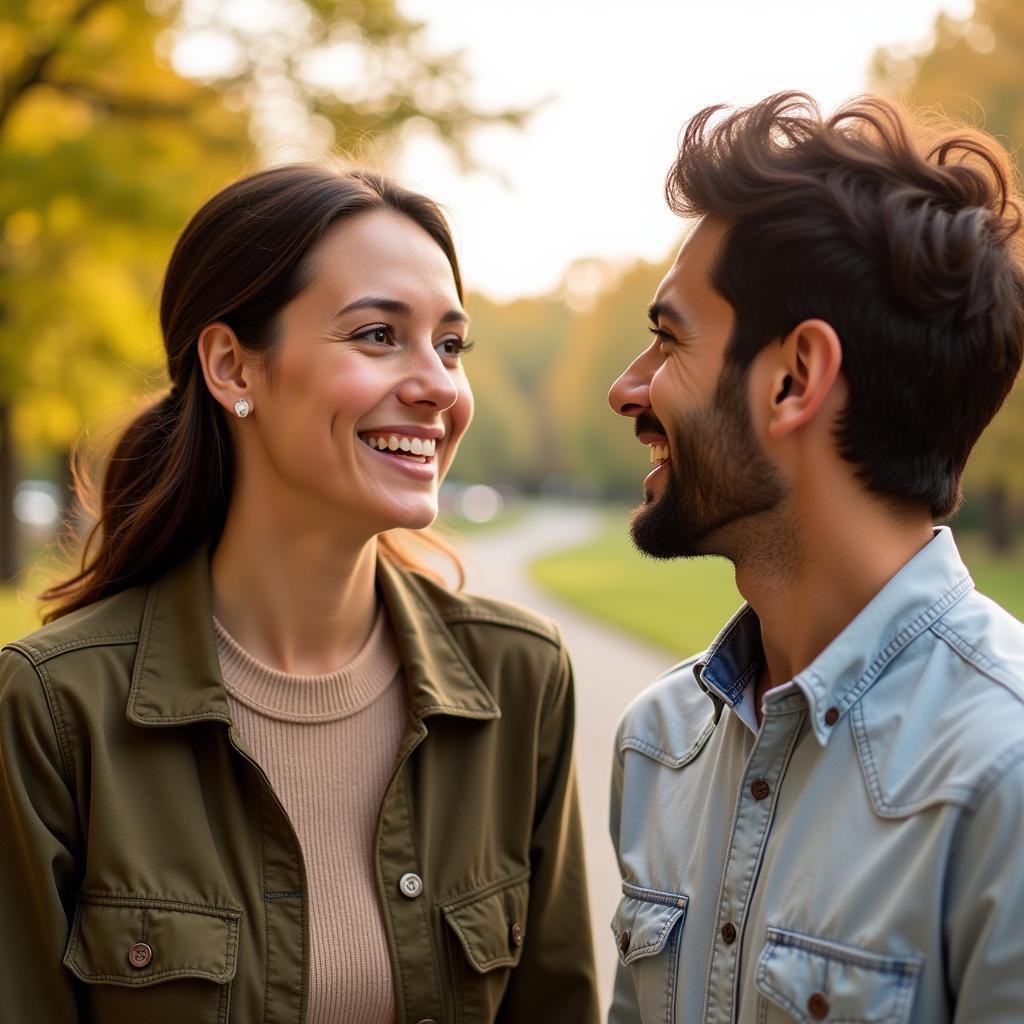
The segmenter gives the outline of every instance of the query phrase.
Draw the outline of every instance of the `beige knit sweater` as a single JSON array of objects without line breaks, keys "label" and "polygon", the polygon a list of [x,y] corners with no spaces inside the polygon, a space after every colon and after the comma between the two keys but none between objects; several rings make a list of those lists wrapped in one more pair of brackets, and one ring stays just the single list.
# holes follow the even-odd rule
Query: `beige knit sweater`
[{"label": "beige knit sweater", "polygon": [[406,702],[398,652],[386,615],[381,611],[361,652],[346,667],[318,677],[290,675],[261,664],[241,648],[215,618],[214,624],[222,673],[235,726],[270,779],[298,834],[307,870],[310,923],[310,1000],[307,1024],[393,1024],[395,1017],[393,980],[382,916],[376,893],[372,851],[377,815],[393,770],[406,716]]}]

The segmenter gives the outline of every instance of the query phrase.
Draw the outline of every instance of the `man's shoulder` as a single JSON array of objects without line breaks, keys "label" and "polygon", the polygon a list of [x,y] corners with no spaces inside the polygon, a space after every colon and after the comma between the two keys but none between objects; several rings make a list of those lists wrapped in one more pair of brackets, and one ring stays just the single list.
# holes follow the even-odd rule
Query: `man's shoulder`
[{"label": "man's shoulder", "polygon": [[995,774],[1024,750],[1024,625],[986,596],[974,591],[929,626],[924,643],[915,642],[901,657],[907,658],[872,687],[852,721],[876,811],[885,816],[899,816],[945,801],[973,807]]},{"label": "man's shoulder", "polygon": [[703,657],[703,652],[675,665],[659,677],[629,704],[621,718],[616,737],[616,750],[619,757],[627,750],[635,750],[674,768],[682,767],[697,753],[714,721],[714,704],[697,683],[694,670]]}]

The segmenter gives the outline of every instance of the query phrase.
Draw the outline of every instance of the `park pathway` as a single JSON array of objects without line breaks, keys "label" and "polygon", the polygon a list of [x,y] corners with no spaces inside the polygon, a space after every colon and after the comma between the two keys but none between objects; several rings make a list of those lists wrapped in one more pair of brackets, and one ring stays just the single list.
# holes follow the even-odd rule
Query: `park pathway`
[{"label": "park pathway", "polygon": [[609,924],[622,888],[607,829],[608,796],[614,731],[622,711],[637,693],[673,662],[670,655],[590,617],[555,599],[532,582],[527,571],[530,563],[541,556],[588,541],[602,527],[601,511],[589,506],[545,503],[505,528],[496,528],[463,540],[458,547],[466,563],[467,589],[519,602],[556,620],[565,638],[575,669],[577,709],[576,750],[602,1005],[605,1012],[609,1003],[616,959]]}]

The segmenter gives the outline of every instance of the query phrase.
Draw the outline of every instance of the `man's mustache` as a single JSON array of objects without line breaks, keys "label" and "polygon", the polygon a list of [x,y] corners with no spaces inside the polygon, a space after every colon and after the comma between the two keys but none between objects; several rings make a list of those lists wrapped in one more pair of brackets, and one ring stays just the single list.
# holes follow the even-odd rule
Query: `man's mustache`
[{"label": "man's mustache", "polygon": [[645,412],[636,417],[634,429],[637,436],[643,433],[654,433],[664,436],[668,435],[656,416],[651,413]]}]

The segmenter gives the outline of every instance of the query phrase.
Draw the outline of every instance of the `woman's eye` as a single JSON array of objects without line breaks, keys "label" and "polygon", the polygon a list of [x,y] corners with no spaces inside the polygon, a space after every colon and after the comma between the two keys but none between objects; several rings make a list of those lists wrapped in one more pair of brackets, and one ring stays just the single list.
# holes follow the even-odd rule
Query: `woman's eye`
[{"label": "woman's eye", "polygon": [[457,336],[451,336],[437,343],[435,347],[438,351],[445,355],[456,356],[471,350],[474,343]]},{"label": "woman's eye", "polygon": [[380,344],[385,344],[393,340],[394,333],[392,328],[387,325],[378,324],[360,331],[352,336],[357,340]]}]

